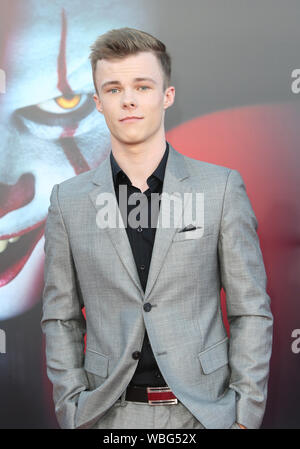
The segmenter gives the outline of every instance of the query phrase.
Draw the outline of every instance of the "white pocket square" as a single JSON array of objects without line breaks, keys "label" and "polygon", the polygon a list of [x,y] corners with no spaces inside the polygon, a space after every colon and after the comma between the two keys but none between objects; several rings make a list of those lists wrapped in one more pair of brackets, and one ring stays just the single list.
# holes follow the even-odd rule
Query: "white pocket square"
[{"label": "white pocket square", "polygon": [[202,237],[204,232],[203,228],[202,226],[188,225],[176,232],[173,238],[173,241],[187,240],[192,239],[197,239]]},{"label": "white pocket square", "polygon": [[199,226],[196,226],[192,224],[190,224],[186,226],[182,229],[177,232],[185,232],[195,230],[203,227]]}]

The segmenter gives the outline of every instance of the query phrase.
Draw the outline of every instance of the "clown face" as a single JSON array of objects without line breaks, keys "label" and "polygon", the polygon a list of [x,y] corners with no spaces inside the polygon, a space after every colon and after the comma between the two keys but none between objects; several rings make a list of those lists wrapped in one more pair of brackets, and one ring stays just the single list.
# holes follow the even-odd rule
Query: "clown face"
[{"label": "clown face", "polygon": [[[113,27],[122,27],[130,11],[126,6],[112,5],[110,1],[86,1],[83,8],[82,2],[59,2],[38,1],[10,2],[4,14],[10,24],[10,28],[3,26],[0,31],[1,53],[0,68],[6,72],[6,92],[0,94],[0,150],[1,154],[0,181],[1,214],[0,219],[0,319],[8,319],[29,309],[41,298],[43,282],[44,240],[44,227],[47,216],[50,195],[53,185],[99,165],[111,148],[110,134],[103,116],[97,111],[93,99],[94,89],[89,58],[90,46],[98,36]],[[120,17],[119,22],[114,17]]]}]

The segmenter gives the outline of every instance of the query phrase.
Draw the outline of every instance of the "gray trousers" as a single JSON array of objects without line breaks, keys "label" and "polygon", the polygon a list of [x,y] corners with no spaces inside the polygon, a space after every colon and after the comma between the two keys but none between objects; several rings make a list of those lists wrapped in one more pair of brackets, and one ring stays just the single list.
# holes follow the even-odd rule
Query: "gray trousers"
[{"label": "gray trousers", "polygon": [[125,398],[126,389],[120,399],[115,402],[99,420],[94,426],[95,429],[203,429],[204,427],[181,402],[174,404],[154,406],[147,403],[141,402],[126,401]]}]

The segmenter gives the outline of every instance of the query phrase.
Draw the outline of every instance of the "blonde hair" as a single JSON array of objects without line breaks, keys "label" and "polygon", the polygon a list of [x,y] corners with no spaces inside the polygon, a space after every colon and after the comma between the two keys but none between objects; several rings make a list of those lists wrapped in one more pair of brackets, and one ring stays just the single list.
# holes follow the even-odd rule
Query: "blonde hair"
[{"label": "blonde hair", "polygon": [[118,29],[113,29],[98,37],[94,43],[90,47],[91,51],[89,58],[91,63],[94,87],[98,95],[98,92],[95,78],[97,61],[103,59],[121,59],[129,55],[135,54],[146,51],[151,52],[156,56],[162,68],[164,78],[163,89],[164,90],[170,85],[171,71],[171,58],[166,49],[166,46],[159,40],[150,34],[143,31],[132,28],[125,27]]}]

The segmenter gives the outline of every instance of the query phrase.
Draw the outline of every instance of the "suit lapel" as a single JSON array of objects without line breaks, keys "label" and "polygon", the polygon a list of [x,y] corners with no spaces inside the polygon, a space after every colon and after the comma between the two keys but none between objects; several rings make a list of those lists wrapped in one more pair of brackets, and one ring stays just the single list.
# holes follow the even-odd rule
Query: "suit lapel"
[{"label": "suit lapel", "polygon": [[[106,193],[110,194],[113,210],[117,211],[119,219],[118,223],[122,223],[122,227],[109,227],[103,228],[101,232],[106,232],[111,240],[112,243],[124,266],[132,280],[141,293],[144,294],[139,278],[130,244],[117,201],[115,194],[109,154],[96,170],[93,179],[93,183],[97,185],[89,192],[89,196],[96,210],[100,209],[96,202],[99,194]],[[96,221],[96,216],[93,217]]]},{"label": "suit lapel", "polygon": [[[170,246],[178,224],[180,225],[184,209],[173,208],[172,200],[177,201],[179,197],[182,201],[184,192],[191,192],[192,189],[189,183],[189,173],[186,167],[184,157],[172,147],[169,142],[169,154],[167,162],[164,180],[159,214],[154,244],[146,287],[144,301],[150,295],[156,280],[162,267],[167,253]],[[172,205],[169,210],[168,203]],[[174,210],[178,212],[174,216]],[[170,223],[169,227],[166,226]]]},{"label": "suit lapel", "polygon": [[[166,167],[160,207],[155,238],[152,254],[146,289],[145,294],[142,288],[130,244],[118,205],[115,194],[109,154],[95,171],[92,181],[97,186],[89,192],[89,196],[96,210],[98,210],[98,206],[96,202],[98,195],[102,193],[109,193],[112,201],[114,210],[118,213],[119,223],[122,223],[122,227],[106,227],[101,230],[107,232],[110,239],[124,266],[128,272],[132,280],[141,293],[144,300],[148,297],[152,289],[160,271],[169,247],[172,241],[173,236],[176,231],[176,223],[180,222],[182,215],[180,211],[175,217],[174,210],[171,204],[171,215],[169,218],[167,203],[173,198],[180,196],[183,198],[183,193],[193,191],[188,182],[189,174],[185,164],[184,157],[173,148],[169,142],[169,154]],[[163,226],[170,221],[171,227]],[[175,223],[174,227],[171,223]]]}]

